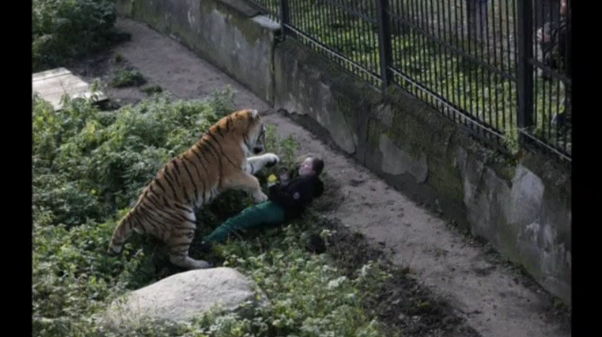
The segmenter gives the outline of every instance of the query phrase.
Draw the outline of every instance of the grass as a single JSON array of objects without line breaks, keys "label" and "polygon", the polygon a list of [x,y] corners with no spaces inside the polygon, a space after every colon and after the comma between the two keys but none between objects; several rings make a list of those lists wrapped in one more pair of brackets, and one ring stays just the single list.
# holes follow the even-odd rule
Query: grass
[{"label": "grass", "polygon": [[144,92],[148,95],[151,95],[156,93],[160,93],[163,91],[162,87],[156,84],[153,84],[151,85],[146,86],[140,89]]},{"label": "grass", "polygon": [[[102,111],[83,99],[67,100],[62,114],[56,114],[48,103],[34,96],[33,107],[33,286],[33,334],[37,336],[256,336],[383,336],[381,325],[375,315],[365,309],[366,291],[389,279],[388,273],[370,264],[355,272],[338,269],[334,260],[327,254],[313,254],[305,248],[309,230],[327,237],[329,232],[320,230],[315,217],[304,218],[284,228],[278,228],[241,240],[233,240],[221,246],[208,259],[237,269],[255,280],[272,302],[271,307],[253,310],[252,317],[242,318],[216,312],[187,324],[171,326],[157,322],[111,329],[101,323],[100,319],[110,303],[122,295],[180,271],[169,263],[164,246],[149,237],[136,235],[126,244],[122,256],[110,258],[105,254],[109,239],[118,220],[135,201],[140,191],[166,161],[192,144],[213,122],[233,109],[233,94],[227,89],[203,100],[184,101],[174,100],[164,92],[134,106],[126,106],[114,111]],[[206,234],[219,223],[253,202],[243,192],[231,191],[224,194],[200,212],[197,237]],[[271,126],[267,134],[269,148],[279,154],[289,167],[298,156],[296,142],[290,137],[279,139]],[[265,186],[265,177],[277,167],[265,170],[259,177]],[[199,257],[193,244],[191,256]]]},{"label": "grass", "polygon": [[143,85],[147,83],[147,81],[139,71],[134,69],[121,69],[116,71],[113,79],[110,83],[111,86],[118,88],[128,87],[135,86],[139,86]]}]

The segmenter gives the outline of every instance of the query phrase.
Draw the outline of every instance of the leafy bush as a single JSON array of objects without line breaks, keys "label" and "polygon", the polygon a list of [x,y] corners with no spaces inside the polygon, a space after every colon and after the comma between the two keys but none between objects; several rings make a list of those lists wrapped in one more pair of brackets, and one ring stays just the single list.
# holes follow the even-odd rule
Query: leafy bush
[{"label": "leafy bush", "polygon": [[79,57],[92,52],[97,52],[109,45],[118,38],[119,34],[113,29],[117,18],[117,12],[114,0],[33,0],[32,7],[32,71],[34,72],[61,65],[66,61]]},{"label": "leafy bush", "polygon": [[195,142],[206,129],[233,108],[232,104],[219,102],[231,100],[231,92],[224,92],[207,101],[171,102],[169,95],[162,95],[133,107],[129,106],[114,112],[100,112],[84,100],[70,101],[60,115],[56,114],[51,105],[36,98],[33,111],[34,157],[34,204],[53,210],[56,222],[71,225],[82,223],[87,219],[98,221],[133,202],[144,187],[168,159],[180,153]]},{"label": "leafy bush", "polygon": [[58,115],[50,104],[34,96],[33,103],[33,168],[34,242],[33,273],[34,330],[41,335],[62,335],[76,328],[71,324],[87,313],[97,311],[108,300],[128,289],[133,289],[152,281],[156,276],[144,271],[153,269],[151,260],[145,259],[142,249],[130,258],[130,244],[120,259],[108,259],[104,254],[117,219],[136,198],[143,186],[148,183],[167,159],[179,153],[194,142],[213,123],[233,109],[232,92],[226,89],[207,100],[173,102],[168,95],[157,96],[152,100],[111,112],[100,111],[89,102],[82,99],[67,100],[63,111]]},{"label": "leafy bush", "polygon": [[[134,235],[120,256],[110,258],[104,253],[116,222],[134,202],[140,191],[166,161],[191,145],[212,124],[234,108],[232,91],[224,90],[204,100],[180,101],[162,93],[135,106],[127,106],[115,111],[100,111],[84,99],[66,100],[64,110],[56,114],[49,104],[36,97],[33,101],[33,218],[33,335],[38,336],[270,336],[286,334],[301,336],[379,336],[378,324],[365,314],[359,285],[368,283],[365,277],[347,278],[330,264],[327,256],[313,255],[303,250],[303,232],[311,224],[311,220],[300,220],[285,229],[272,229],[254,239],[218,246],[217,253],[225,263],[251,276],[269,297],[273,306],[256,310],[252,318],[244,319],[218,313],[210,314],[190,324],[171,326],[153,323],[110,331],[99,320],[107,305],[124,293],[141,287],[179,271],[171,269],[168,259],[157,259],[156,248],[162,246],[149,237]],[[211,205],[202,211],[200,235],[252,203],[251,198],[232,190],[222,195]],[[273,127],[268,127],[268,150],[278,153],[286,165],[291,166],[296,154],[297,145],[292,137],[278,138]],[[370,275],[371,282],[379,279],[378,272]],[[196,255],[194,245],[190,254]]]},{"label": "leafy bush", "polygon": [[138,70],[125,70],[123,69],[115,72],[115,77],[110,83],[113,87],[122,88],[120,87],[140,86],[146,84],[147,80],[143,76]]},{"label": "leafy bush", "polygon": [[[224,265],[236,268],[250,276],[266,294],[274,305],[259,309],[254,321],[240,320],[232,323],[249,335],[257,335],[282,336],[286,335],[309,336],[381,336],[377,320],[370,319],[364,311],[362,301],[365,293],[360,292],[361,287],[370,288],[371,284],[384,280],[389,276],[370,264],[357,271],[354,278],[349,278],[336,268],[332,266],[332,262],[327,255],[313,255],[304,249],[306,230],[312,228],[311,224],[299,220],[283,229],[284,234],[277,231],[262,234],[261,239],[251,240],[225,246],[222,253],[227,259]],[[330,234],[326,231],[321,231],[324,238]]]}]

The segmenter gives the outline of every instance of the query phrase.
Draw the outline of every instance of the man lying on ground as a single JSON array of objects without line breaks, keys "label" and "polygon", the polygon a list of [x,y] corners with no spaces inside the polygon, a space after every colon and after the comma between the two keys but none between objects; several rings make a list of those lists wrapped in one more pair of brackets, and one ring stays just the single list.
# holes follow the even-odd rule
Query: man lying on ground
[{"label": "man lying on ground", "polygon": [[237,230],[281,225],[302,215],[313,199],[321,196],[324,190],[323,182],[319,178],[324,166],[324,162],[320,158],[308,157],[301,164],[298,170],[298,176],[291,180],[291,172],[284,170],[280,175],[280,182],[276,183],[273,178],[268,182],[269,192],[269,201],[248,207],[240,213],[224,222],[205,238],[201,246],[201,250],[210,251],[214,242],[223,242],[228,238],[229,234]]}]

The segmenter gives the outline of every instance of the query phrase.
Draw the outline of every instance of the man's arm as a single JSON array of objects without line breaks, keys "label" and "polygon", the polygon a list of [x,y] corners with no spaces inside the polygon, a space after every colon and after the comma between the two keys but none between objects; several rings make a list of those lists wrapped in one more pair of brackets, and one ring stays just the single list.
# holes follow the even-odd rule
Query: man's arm
[{"label": "man's arm", "polygon": [[285,187],[281,186],[272,186],[270,189],[270,200],[282,206],[290,209],[295,208],[302,207],[314,197],[315,188],[313,179],[304,178]]},{"label": "man's arm", "polygon": [[286,186],[278,184],[270,187],[269,190],[270,193],[269,198],[272,201],[277,204],[287,208],[292,208],[296,206],[296,201],[286,190]]}]

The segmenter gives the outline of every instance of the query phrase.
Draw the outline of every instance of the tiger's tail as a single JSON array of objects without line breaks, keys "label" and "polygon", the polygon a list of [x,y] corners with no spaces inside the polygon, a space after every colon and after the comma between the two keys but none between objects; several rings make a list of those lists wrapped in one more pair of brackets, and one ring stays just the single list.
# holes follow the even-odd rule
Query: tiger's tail
[{"label": "tiger's tail", "polygon": [[111,256],[115,256],[120,254],[126,241],[132,234],[136,229],[133,227],[135,226],[132,218],[133,216],[133,210],[130,210],[120,221],[114,231],[107,252]]}]

